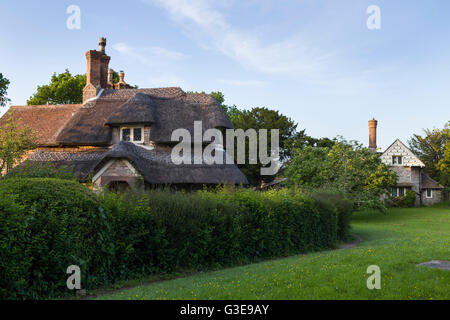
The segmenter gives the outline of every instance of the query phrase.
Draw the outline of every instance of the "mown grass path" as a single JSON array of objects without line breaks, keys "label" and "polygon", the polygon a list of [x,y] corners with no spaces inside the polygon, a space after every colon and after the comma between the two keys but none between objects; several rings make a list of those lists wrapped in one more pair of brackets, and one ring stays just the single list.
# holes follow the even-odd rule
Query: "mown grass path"
[{"label": "mown grass path", "polygon": [[[296,256],[212,272],[198,274],[193,276],[139,286],[126,290],[119,290],[111,294],[100,296],[99,299],[450,299],[450,271],[415,266],[419,263],[432,260],[450,260],[450,210],[447,206],[428,208],[392,209],[385,215],[378,212],[355,213],[352,232],[361,236],[363,241],[353,248],[330,251]],[[381,290],[369,290],[366,285],[367,277],[366,270],[369,265],[378,265],[381,270]]]}]

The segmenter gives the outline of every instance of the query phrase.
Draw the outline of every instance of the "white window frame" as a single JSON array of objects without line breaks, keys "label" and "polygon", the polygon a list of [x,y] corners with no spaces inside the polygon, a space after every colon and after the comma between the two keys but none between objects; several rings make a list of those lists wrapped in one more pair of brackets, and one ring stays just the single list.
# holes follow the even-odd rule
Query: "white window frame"
[{"label": "white window frame", "polygon": [[[399,197],[405,197],[408,190],[413,190],[409,187],[392,187],[391,192],[391,196],[396,198]],[[404,190],[403,195],[400,195],[400,189],[402,189]],[[393,190],[395,189],[396,191],[396,195],[393,194]]]},{"label": "white window frame", "polygon": [[[128,129],[130,129],[130,141],[128,142],[137,143],[143,143],[144,141],[144,127],[140,126],[125,126],[120,128],[120,141],[124,141],[123,138],[123,130]],[[141,140],[134,140],[134,129],[141,129]]]},{"label": "white window frame", "polygon": [[[433,198],[433,190],[428,188],[427,190],[426,188],[425,194],[427,199],[429,199]],[[430,191],[430,196],[428,196],[428,191]]]}]

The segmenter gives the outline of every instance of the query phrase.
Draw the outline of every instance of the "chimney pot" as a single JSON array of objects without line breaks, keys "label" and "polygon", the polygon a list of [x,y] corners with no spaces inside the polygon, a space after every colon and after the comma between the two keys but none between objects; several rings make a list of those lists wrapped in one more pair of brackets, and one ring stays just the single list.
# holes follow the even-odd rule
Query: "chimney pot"
[{"label": "chimney pot", "polygon": [[114,78],[113,80],[114,74],[114,70],[110,69],[108,69],[108,87],[110,88],[114,86]]},{"label": "chimney pot", "polygon": [[374,118],[371,120],[369,120],[369,150],[372,152],[376,152],[377,148],[377,127],[378,121]]},{"label": "chimney pot", "polygon": [[99,40],[99,51],[105,54],[106,40],[106,38],[102,37]]}]

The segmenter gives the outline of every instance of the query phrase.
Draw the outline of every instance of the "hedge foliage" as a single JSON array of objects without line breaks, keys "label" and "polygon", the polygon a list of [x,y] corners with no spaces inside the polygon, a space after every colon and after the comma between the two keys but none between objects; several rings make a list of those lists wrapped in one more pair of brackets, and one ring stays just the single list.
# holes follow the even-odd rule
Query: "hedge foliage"
[{"label": "hedge foliage", "polygon": [[333,200],[327,201],[327,197],[304,195],[290,191],[272,191],[261,193],[243,189],[236,190],[224,188],[213,191],[206,190],[195,193],[172,192],[164,190],[156,190],[123,194],[107,193],[96,195],[87,188],[71,180],[33,178],[29,179],[0,179],[0,299],[30,299],[56,297],[71,294],[66,286],[66,268],[71,265],[81,266],[82,288],[91,289],[120,280],[184,270],[201,270],[236,265],[269,258],[333,248],[348,230],[351,207],[336,195]]}]

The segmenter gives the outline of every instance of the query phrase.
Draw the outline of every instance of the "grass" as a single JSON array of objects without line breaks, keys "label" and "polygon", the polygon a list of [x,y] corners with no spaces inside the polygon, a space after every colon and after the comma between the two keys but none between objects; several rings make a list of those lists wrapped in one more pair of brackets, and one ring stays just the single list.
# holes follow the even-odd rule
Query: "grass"
[{"label": "grass", "polygon": [[[353,233],[361,236],[363,240],[357,247],[296,256],[217,271],[197,274],[192,276],[137,286],[130,289],[118,290],[110,294],[99,296],[100,299],[239,299],[450,299],[450,271],[415,266],[419,263],[432,260],[450,260],[450,211],[448,206],[435,207],[404,209],[390,209],[386,215],[376,212],[356,213],[352,223]],[[369,276],[366,271],[369,265],[378,265],[381,270],[381,290],[367,290],[366,281]]]}]

